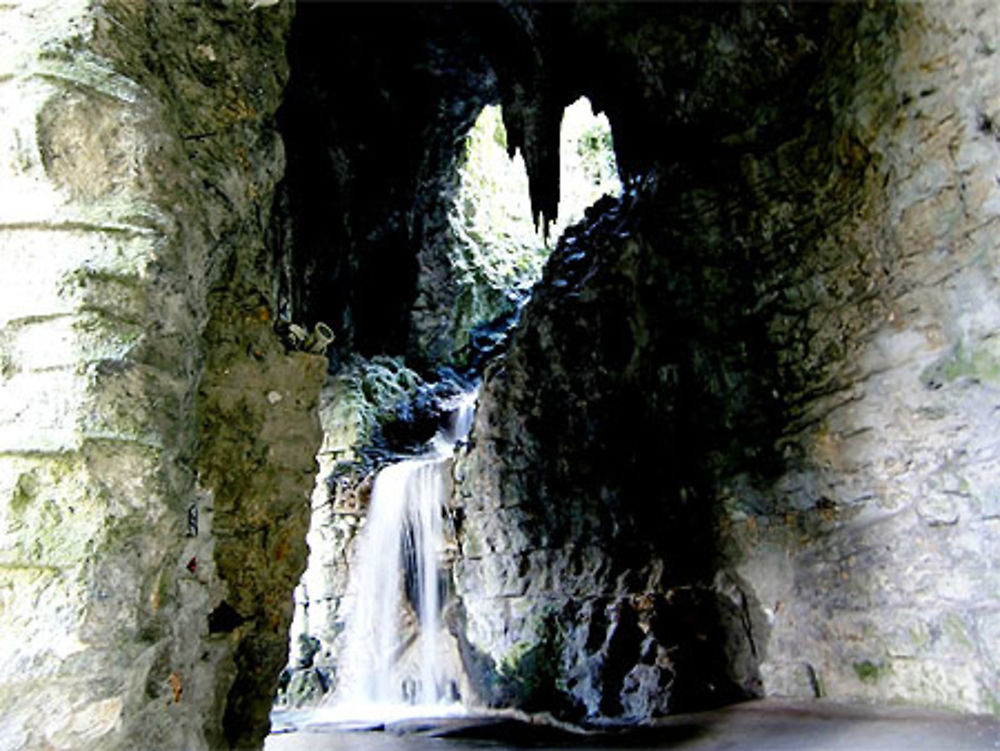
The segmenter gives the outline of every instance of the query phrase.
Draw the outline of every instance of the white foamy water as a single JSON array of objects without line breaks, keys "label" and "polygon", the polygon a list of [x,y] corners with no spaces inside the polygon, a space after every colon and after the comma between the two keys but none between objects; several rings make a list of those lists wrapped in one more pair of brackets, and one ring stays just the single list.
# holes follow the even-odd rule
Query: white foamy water
[{"label": "white foamy water", "polygon": [[456,442],[465,438],[471,426],[476,397],[474,393],[463,396],[457,403],[451,426],[434,437],[430,453],[383,468],[375,479],[367,518],[358,540],[348,588],[354,606],[348,611],[344,650],[341,656],[337,690],[329,705],[318,710],[316,719],[343,722],[378,722],[403,718],[461,714],[464,710],[458,699],[459,677],[451,641],[441,623],[444,540],[442,514],[449,482],[450,459]]}]

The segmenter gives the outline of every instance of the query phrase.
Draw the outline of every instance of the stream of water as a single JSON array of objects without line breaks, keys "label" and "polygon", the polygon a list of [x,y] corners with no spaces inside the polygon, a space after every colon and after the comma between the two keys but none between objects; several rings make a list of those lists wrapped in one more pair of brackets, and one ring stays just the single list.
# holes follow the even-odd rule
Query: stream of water
[{"label": "stream of water", "polygon": [[[442,627],[444,534],[442,516],[450,481],[450,461],[456,442],[465,438],[471,426],[475,396],[469,394],[457,408],[451,427],[438,434],[429,453],[382,469],[375,481],[367,520],[358,541],[348,590],[355,602],[349,614],[338,690],[327,707],[282,712],[265,744],[266,751],[479,751],[523,748],[598,751],[623,748],[670,749],[677,751],[777,751],[878,749],[882,751],[997,751],[1000,747],[1000,727],[995,719],[896,709],[852,708],[820,701],[801,703],[755,702],[705,713],[676,717],[652,728],[633,727],[624,735],[582,736],[564,733],[553,735],[551,726],[531,720],[507,721],[495,713],[466,714],[456,695],[462,672],[451,638]],[[384,727],[386,732],[361,734],[350,729]]]},{"label": "stream of water", "polygon": [[316,711],[316,720],[342,722],[378,722],[409,716],[438,716],[460,714],[463,710],[459,700],[460,673],[452,640],[440,623],[444,591],[442,560],[444,551],[442,515],[450,481],[450,462],[456,443],[466,437],[471,426],[475,402],[475,392],[460,399],[449,427],[437,433],[427,454],[385,467],[375,478],[366,523],[358,539],[348,589],[354,605],[349,609],[337,691],[328,704]]}]

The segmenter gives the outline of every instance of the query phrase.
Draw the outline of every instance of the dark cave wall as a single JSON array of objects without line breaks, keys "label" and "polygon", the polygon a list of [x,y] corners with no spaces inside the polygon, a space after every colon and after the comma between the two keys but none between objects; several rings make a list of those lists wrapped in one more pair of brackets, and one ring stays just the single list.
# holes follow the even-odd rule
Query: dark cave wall
[{"label": "dark cave wall", "polygon": [[623,96],[588,79],[581,87],[610,112],[623,169],[637,177],[631,196],[559,245],[504,358],[488,371],[470,448],[457,467],[463,558],[456,572],[468,658],[486,701],[553,708],[569,717],[640,719],[742,696],[783,695],[906,702],[996,712],[996,563],[989,416],[997,403],[989,364],[996,328],[993,172],[998,154],[993,132],[995,11],[989,6],[749,6],[600,9]]},{"label": "dark cave wall", "polygon": [[[610,74],[576,84],[610,110],[631,186],[621,203],[606,200],[560,242],[514,336],[508,356],[489,370],[471,448],[458,465],[463,558],[456,572],[472,651],[483,650],[494,661],[483,682],[486,701],[509,701],[489,680],[491,672],[548,671],[548,676],[519,677],[515,701],[530,706],[558,699],[560,711],[575,719],[641,720],[764,694],[759,668],[769,630],[752,591],[725,563],[719,527],[725,514],[717,495],[724,484],[748,475],[772,482],[783,464],[776,447],[790,407],[780,396],[794,379],[810,380],[794,359],[784,370],[759,293],[788,252],[763,225],[793,197],[810,195],[815,207],[799,242],[811,246],[837,219],[825,217],[829,204],[860,191],[865,164],[841,164],[835,154],[839,124],[830,97],[852,87],[859,76],[846,52],[859,37],[874,48],[884,42],[882,16],[860,19],[856,9],[809,8],[795,14],[773,6],[608,12],[603,19],[582,11],[572,20],[587,35],[597,26],[615,31],[592,55],[612,66]],[[741,172],[754,156],[778,151],[801,169],[755,187]],[[744,50],[767,49],[736,94],[732,93]],[[555,653],[548,663],[521,665],[520,654],[544,642]],[[615,79],[629,80],[617,97],[607,86]],[[538,624],[556,623],[556,644]],[[788,102],[788,91],[808,92]]]},{"label": "dark cave wall", "polygon": [[500,15],[494,5],[428,6],[421,4],[307,3],[300,6],[290,41],[291,81],[278,119],[290,153],[281,199],[289,209],[280,214],[276,235],[287,240],[278,249],[285,274],[279,296],[294,320],[327,320],[338,333],[338,354],[405,354],[415,366],[428,367],[450,361],[458,348],[453,331],[441,323],[454,316],[457,292],[444,248],[448,240],[447,212],[458,178],[456,167],[464,137],[483,105],[496,100],[496,76],[477,45],[478,38],[465,32],[470,20]]},{"label": "dark cave wall", "polygon": [[[463,138],[483,104],[502,103],[510,151],[522,150],[529,168],[532,204],[539,219],[554,219],[558,197],[558,134],[563,108],[584,94],[612,119],[623,176],[637,176],[671,159],[675,151],[710,148],[718,139],[749,128],[780,128],[789,120],[775,106],[773,73],[782,71],[782,86],[798,87],[816,63],[808,26],[817,22],[779,6],[750,11],[740,6],[690,7],[684,13],[651,4],[520,4],[304,3],[299,7],[290,42],[291,78],[279,117],[289,156],[272,234],[282,276],[275,293],[282,303],[282,314],[301,321],[327,320],[338,331],[337,351],[343,354],[403,353],[420,368],[458,361],[466,332],[449,324],[462,293],[447,262],[447,215]],[[731,110],[720,116],[715,99],[700,92],[729,85],[736,76],[741,85],[728,91]],[[766,27],[772,36],[756,45],[742,45],[743,37]]]}]

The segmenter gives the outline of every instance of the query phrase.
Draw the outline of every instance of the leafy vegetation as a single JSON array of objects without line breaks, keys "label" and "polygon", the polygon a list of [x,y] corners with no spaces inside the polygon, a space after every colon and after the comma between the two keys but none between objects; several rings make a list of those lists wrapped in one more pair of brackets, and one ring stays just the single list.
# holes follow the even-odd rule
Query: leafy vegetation
[{"label": "leafy vegetation", "polygon": [[[549,251],[531,216],[527,173],[520,153],[508,159],[506,134],[499,106],[484,107],[467,138],[459,186],[450,219],[455,242],[452,247],[451,262],[458,285],[476,290],[470,296],[479,300],[501,300],[528,290],[539,279]],[[553,244],[565,227],[581,218],[585,209],[602,195],[620,193],[610,129],[607,118],[593,115],[588,100],[580,99],[565,110],[561,134],[561,192],[558,217],[552,226]]]}]

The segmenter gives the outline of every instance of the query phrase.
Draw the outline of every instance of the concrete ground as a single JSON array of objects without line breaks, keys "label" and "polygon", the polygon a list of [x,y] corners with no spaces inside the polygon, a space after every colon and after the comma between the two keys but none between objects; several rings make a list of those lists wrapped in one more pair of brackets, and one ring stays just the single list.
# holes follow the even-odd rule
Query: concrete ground
[{"label": "concrete ground", "polygon": [[400,722],[387,726],[383,732],[349,732],[339,726],[310,722],[307,715],[288,716],[284,732],[271,734],[264,751],[464,751],[513,748],[552,749],[674,749],[688,751],[976,751],[1000,749],[1000,719],[960,715],[922,710],[848,706],[822,702],[790,702],[770,700],[738,705],[710,712],[672,717],[654,727],[620,732],[577,735],[530,719],[504,715],[479,715],[466,718]]}]

